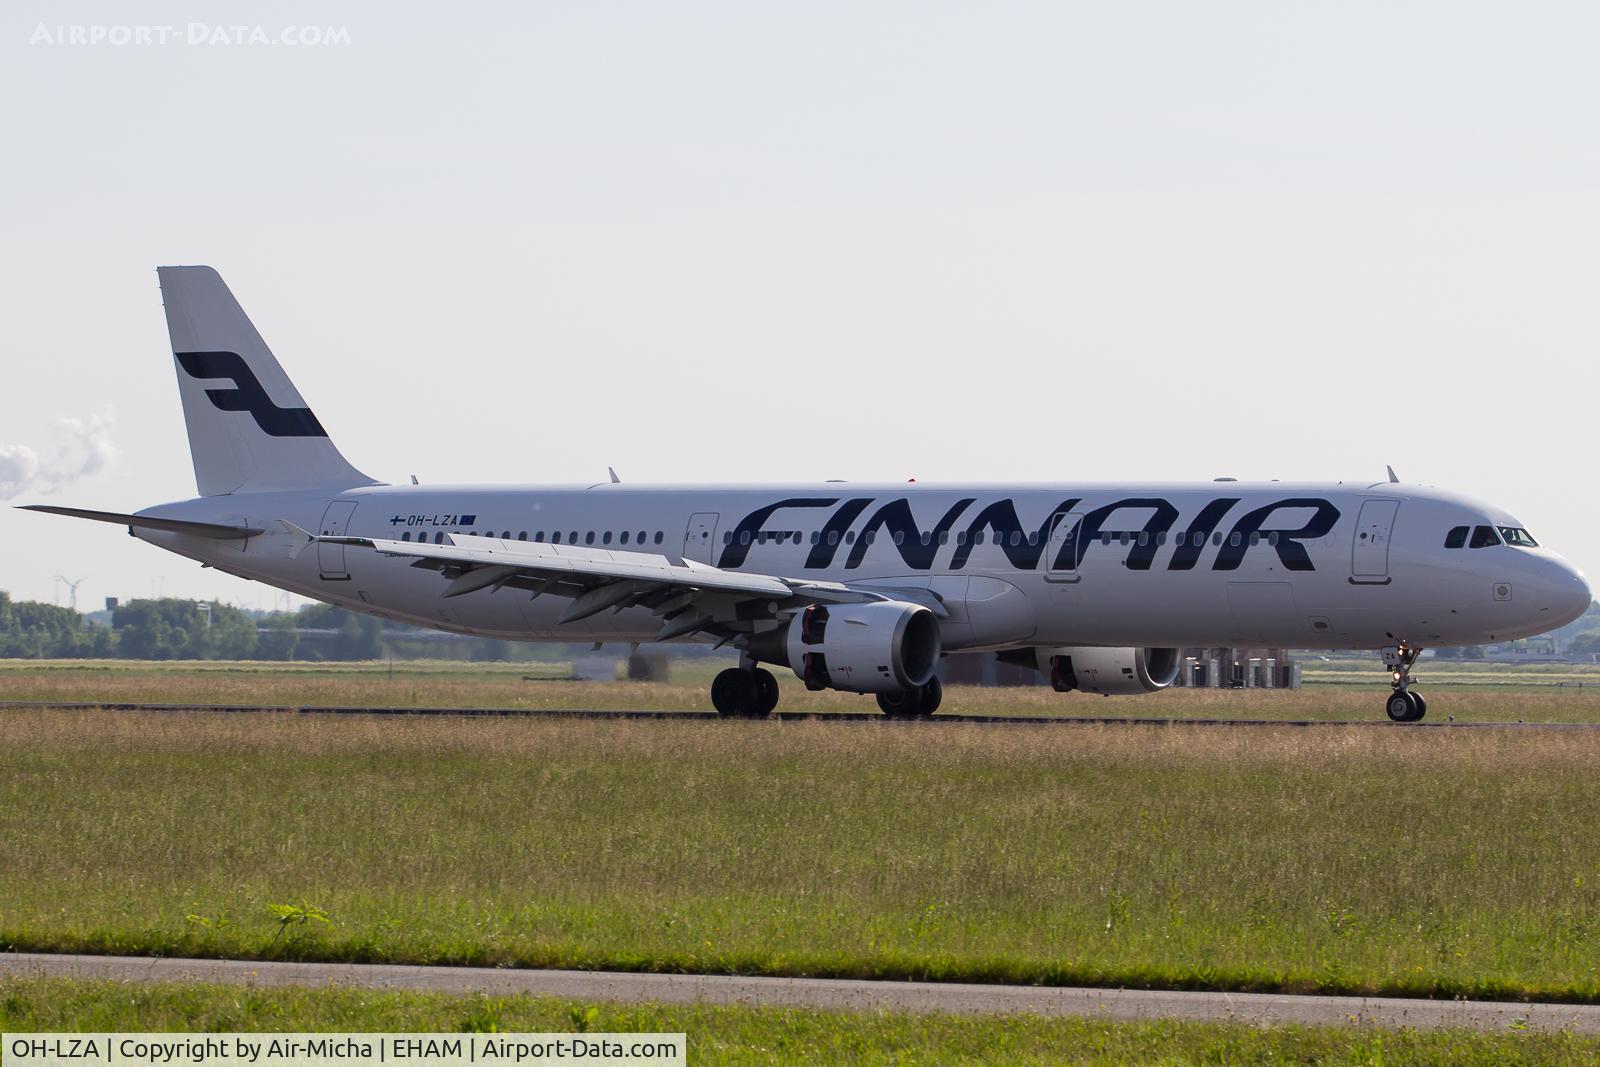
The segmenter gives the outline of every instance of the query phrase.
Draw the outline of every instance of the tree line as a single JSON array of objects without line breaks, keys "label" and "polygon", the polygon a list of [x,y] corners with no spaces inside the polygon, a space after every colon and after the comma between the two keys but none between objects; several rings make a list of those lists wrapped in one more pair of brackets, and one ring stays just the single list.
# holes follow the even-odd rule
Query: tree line
[{"label": "tree line", "polygon": [[307,605],[294,614],[279,613],[257,616],[227,604],[166,598],[134,600],[118,605],[108,625],[96,623],[75,611],[43,603],[14,601],[7,592],[0,591],[0,658],[115,658],[157,660],[224,660],[247,659],[288,660],[297,658],[303,629],[329,630],[317,642],[317,658],[347,660],[379,658],[383,653],[383,623],[379,619],[354,614],[328,605]]},{"label": "tree line", "polygon": [[0,590],[0,658],[43,659],[117,658],[147,660],[297,660],[352,661],[379,659],[391,653],[398,658],[465,658],[482,661],[547,659],[553,654],[549,647],[487,639],[462,639],[443,647],[434,632],[378,619],[326,604],[307,604],[294,613],[251,613],[226,604],[169,598],[133,600],[117,605],[107,626],[67,608],[41,603],[16,601]]}]

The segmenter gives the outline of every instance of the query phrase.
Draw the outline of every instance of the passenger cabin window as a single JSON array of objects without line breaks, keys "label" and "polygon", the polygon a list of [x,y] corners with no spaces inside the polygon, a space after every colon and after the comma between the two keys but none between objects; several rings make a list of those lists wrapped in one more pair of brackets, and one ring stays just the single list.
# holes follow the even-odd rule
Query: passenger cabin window
[{"label": "passenger cabin window", "polygon": [[1475,526],[1468,546],[1475,549],[1500,545],[1500,539],[1494,528],[1490,526]]},{"label": "passenger cabin window", "polygon": [[1527,547],[1531,548],[1538,547],[1538,542],[1523,528],[1499,527],[1499,531],[1503,537],[1506,544],[1519,547]]},{"label": "passenger cabin window", "polygon": [[1452,528],[1445,537],[1444,547],[1448,549],[1460,549],[1465,547],[1470,528],[1464,525]]},{"label": "passenger cabin window", "polygon": [[654,543],[660,545],[663,541],[664,537],[664,533],[660,531],[656,531],[654,538]]}]

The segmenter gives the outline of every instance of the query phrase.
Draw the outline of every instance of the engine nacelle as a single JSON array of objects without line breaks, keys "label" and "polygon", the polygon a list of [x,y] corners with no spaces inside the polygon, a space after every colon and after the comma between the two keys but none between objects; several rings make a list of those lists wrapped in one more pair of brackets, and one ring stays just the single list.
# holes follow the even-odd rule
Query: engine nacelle
[{"label": "engine nacelle", "polygon": [[1123,695],[1154,692],[1169,686],[1176,680],[1180,664],[1179,650],[1175,648],[1119,648],[1079,646],[1037,649],[1038,667],[1049,679],[1054,690],[1063,692],[1075,689],[1105,695]]},{"label": "engine nacelle", "polygon": [[898,693],[924,685],[932,679],[942,650],[938,620],[926,607],[903,602],[886,601],[851,605],[814,605],[795,615],[785,627],[755,637],[748,649],[757,660],[788,665],[812,690],[833,689],[861,693]]}]

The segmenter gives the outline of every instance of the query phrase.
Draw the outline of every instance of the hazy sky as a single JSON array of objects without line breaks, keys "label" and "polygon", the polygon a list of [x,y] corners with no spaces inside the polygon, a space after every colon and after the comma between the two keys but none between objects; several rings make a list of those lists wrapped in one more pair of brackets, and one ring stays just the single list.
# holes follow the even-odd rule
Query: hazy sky
[{"label": "hazy sky", "polygon": [[[1383,469],[1499,502],[1592,575],[1600,573],[1593,428],[1600,326],[1600,7],[1586,3],[623,4],[71,3],[13,0],[1,15],[0,320],[6,347],[0,425],[0,492],[27,501],[128,511],[195,492],[154,266],[203,262],[218,267],[346,456],[383,480],[594,482],[613,464],[627,481],[924,480],[1382,479]],[[135,543],[116,528],[4,510],[0,589],[49,601],[57,574],[86,577],[79,605],[161,592],[270,606],[273,592]],[[72,28],[146,27],[152,44],[71,43]],[[272,42],[332,29],[333,45],[229,43],[239,25]]]}]

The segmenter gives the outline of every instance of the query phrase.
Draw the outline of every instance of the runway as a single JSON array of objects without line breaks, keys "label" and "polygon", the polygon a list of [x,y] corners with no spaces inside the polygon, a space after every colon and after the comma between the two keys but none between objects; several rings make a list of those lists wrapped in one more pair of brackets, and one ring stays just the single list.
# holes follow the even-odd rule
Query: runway
[{"label": "runway", "polygon": [[[1177,727],[1349,727],[1399,729],[1503,729],[1600,730],[1600,722],[1525,722],[1518,720],[1472,722],[1432,721],[1399,724],[1382,718],[1337,720],[1097,716],[1021,716],[939,713],[924,719],[890,719],[878,712],[778,712],[766,717],[768,721],[843,724],[869,724],[898,728],[931,728],[953,724],[1042,727],[1051,725]],[[266,714],[456,717],[661,721],[716,721],[725,718],[712,711],[353,706],[132,703],[110,702],[0,701],[0,709],[39,709],[163,713]]]},{"label": "runway", "polygon": [[460,993],[523,994],[585,1001],[720,1004],[853,1011],[972,1014],[1029,1014],[1127,1020],[1237,1021],[1258,1025],[1301,1024],[1520,1031],[1600,1033],[1600,1005],[1428,1000],[1421,999],[1229,993],[668,974],[218,960],[0,953],[0,976],[37,976],[141,982],[201,982],[248,986],[330,986]]}]

